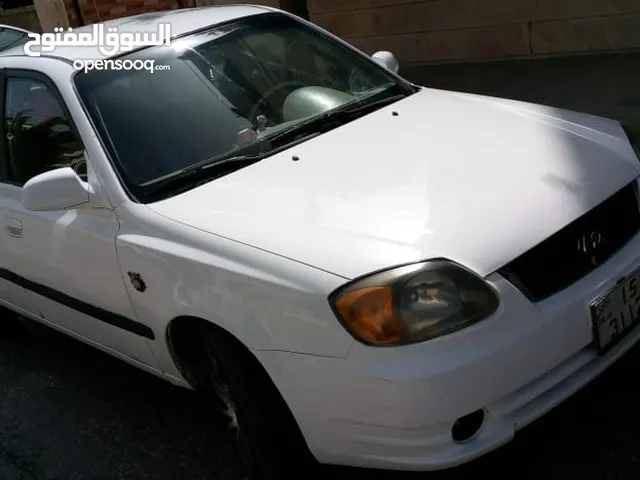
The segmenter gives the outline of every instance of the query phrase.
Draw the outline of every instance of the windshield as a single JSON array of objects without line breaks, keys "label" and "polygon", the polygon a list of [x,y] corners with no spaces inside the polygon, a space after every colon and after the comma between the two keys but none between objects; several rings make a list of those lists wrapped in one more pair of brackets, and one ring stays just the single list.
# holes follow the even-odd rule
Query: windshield
[{"label": "windshield", "polygon": [[379,98],[387,92],[409,94],[410,87],[373,62],[317,31],[286,15],[269,13],[251,17],[174,40],[170,46],[156,46],[128,54],[121,59],[154,60],[156,65],[167,65],[171,68],[152,73],[147,70],[96,70],[76,74],[75,81],[78,92],[124,182],[134,196],[143,197],[156,181],[204,162],[242,154],[250,145],[306,124],[313,119],[352,104],[362,105]]}]

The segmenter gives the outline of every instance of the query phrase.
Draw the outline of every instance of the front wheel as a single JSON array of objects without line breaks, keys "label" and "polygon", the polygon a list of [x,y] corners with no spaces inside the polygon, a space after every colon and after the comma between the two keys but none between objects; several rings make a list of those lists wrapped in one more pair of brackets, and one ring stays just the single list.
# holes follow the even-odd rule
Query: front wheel
[{"label": "front wheel", "polygon": [[307,469],[315,463],[292,415],[279,392],[260,364],[250,353],[230,339],[213,331],[208,331],[200,337],[201,345],[200,376],[204,381],[206,391],[216,399],[228,420],[242,461],[251,479],[268,480],[285,478],[288,473],[299,473],[301,468]]}]

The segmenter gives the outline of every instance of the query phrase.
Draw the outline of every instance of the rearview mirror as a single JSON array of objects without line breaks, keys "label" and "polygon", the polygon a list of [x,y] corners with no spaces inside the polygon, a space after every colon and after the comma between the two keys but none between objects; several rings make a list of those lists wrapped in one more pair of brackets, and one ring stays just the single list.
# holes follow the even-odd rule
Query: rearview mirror
[{"label": "rearview mirror", "polygon": [[74,170],[68,167],[65,167],[45,172],[32,178],[23,186],[22,197],[22,202],[25,208],[32,211],[49,211],[62,210],[89,202],[89,195],[90,191],[87,183],[83,182]]},{"label": "rearview mirror", "polygon": [[386,51],[379,51],[372,55],[372,59],[384,67],[396,74],[399,72],[399,63],[393,53]]}]

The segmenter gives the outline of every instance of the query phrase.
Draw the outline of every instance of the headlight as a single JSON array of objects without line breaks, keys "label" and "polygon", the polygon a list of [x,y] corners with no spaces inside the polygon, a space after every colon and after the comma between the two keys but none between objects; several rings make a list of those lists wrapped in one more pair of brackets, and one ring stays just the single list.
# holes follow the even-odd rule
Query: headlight
[{"label": "headlight", "polygon": [[339,289],[330,296],[329,300],[336,314],[350,333],[358,340],[369,345],[404,345],[428,340],[467,327],[492,315],[498,309],[499,301],[496,293],[487,283],[471,272],[447,260],[432,260],[379,273],[357,280]]}]

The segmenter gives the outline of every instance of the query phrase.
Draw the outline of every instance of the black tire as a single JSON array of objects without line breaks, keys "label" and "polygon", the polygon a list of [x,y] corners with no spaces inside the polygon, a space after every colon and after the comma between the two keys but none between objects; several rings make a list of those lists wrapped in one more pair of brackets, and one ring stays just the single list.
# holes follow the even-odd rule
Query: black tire
[{"label": "black tire", "polygon": [[304,471],[306,479],[310,476],[309,468],[314,466],[315,462],[291,413],[276,387],[255,357],[231,338],[214,330],[206,330],[200,338],[200,360],[196,374],[206,393],[214,397],[227,417],[243,464],[249,477],[256,480],[270,480],[286,478],[290,474],[299,475]]}]

